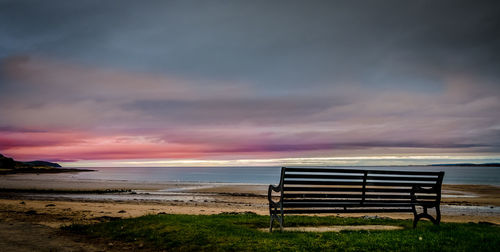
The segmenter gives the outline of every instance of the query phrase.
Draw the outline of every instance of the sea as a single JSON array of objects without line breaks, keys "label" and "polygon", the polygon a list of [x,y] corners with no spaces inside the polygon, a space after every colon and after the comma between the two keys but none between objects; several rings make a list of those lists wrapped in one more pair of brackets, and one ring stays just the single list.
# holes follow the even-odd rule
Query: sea
[{"label": "sea", "polygon": [[[64,182],[73,181],[94,181],[99,183],[111,181],[141,183],[148,184],[168,182],[187,182],[188,186],[192,183],[199,183],[202,187],[207,185],[201,183],[228,183],[243,184],[266,185],[279,183],[281,167],[112,167],[85,168],[96,170],[91,172],[24,174],[7,175],[4,179],[11,180],[22,179],[34,179],[38,181]],[[56,200],[64,199],[98,201],[118,200],[116,201],[140,200],[198,202],[211,202],[217,200],[210,195],[202,195],[183,190],[191,187],[169,188],[155,190],[136,190],[132,193],[83,194],[51,193],[17,193],[33,199]],[[354,167],[350,166],[337,168],[361,169],[419,171],[445,171],[444,184],[471,184],[500,186],[500,167],[458,166],[370,166]],[[454,215],[496,216],[500,214],[500,206],[443,205],[441,209],[443,213]],[[443,193],[443,197],[478,197],[474,194],[456,195],[453,191]]]},{"label": "sea", "polygon": [[[152,182],[207,182],[230,183],[261,184],[277,184],[279,181],[281,167],[97,167],[93,167],[94,172],[67,173],[51,174],[40,174],[40,176],[46,176],[52,179],[64,178],[92,180],[110,180],[129,181]],[[416,171],[445,171],[443,184],[465,184],[500,185],[500,167],[460,166],[370,166],[354,167],[350,166],[341,168],[358,169]]]}]

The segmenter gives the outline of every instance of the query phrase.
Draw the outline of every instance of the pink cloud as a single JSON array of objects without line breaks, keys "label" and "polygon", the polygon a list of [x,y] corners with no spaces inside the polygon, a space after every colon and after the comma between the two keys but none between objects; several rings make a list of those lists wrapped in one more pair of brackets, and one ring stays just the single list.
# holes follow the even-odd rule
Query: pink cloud
[{"label": "pink cloud", "polygon": [[9,134],[8,136],[0,138],[0,150],[5,154],[21,160],[43,159],[50,160],[92,160],[115,159],[156,158],[189,158],[198,157],[203,151],[203,147],[177,144],[168,144],[141,137],[105,136],[107,137],[95,136],[91,136],[87,134],[63,133],[43,133],[39,134],[35,133],[30,135],[16,134]]},{"label": "pink cloud", "polygon": [[[449,78],[447,87],[441,92],[427,93],[400,91],[377,92],[367,88],[332,94],[333,91],[312,90],[318,94],[293,97],[288,95],[262,96],[237,88],[225,89],[228,85],[211,81],[195,81],[169,76],[96,68],[62,61],[36,58],[8,58],[2,66],[14,95],[7,93],[0,94],[0,153],[23,160],[40,159],[55,160],[167,159],[172,158],[212,158],[216,159],[305,156],[324,156],[352,154],[463,152],[499,152],[498,138],[500,101],[495,89],[490,92],[483,86],[474,87],[473,80],[465,78]],[[37,130],[24,130],[33,127]]]},{"label": "pink cloud", "polygon": [[62,132],[32,132],[14,131],[16,132],[8,131],[0,131],[0,151],[8,150],[12,148],[35,147],[66,145],[81,144],[84,134],[80,133]]}]

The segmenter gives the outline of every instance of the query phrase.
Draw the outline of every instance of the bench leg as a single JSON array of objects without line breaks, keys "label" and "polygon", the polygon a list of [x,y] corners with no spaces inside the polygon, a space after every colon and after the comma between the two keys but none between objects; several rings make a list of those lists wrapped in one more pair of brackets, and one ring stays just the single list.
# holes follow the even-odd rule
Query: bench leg
[{"label": "bench leg", "polygon": [[272,232],[273,221],[274,219],[272,213],[270,216],[270,225],[269,232]]},{"label": "bench leg", "polygon": [[438,225],[440,224],[441,216],[440,210],[440,206],[438,206],[440,205],[436,206],[436,222],[434,224]]},{"label": "bench leg", "polygon": [[280,227],[280,231],[284,231],[283,230],[284,217],[283,212],[279,218]]},{"label": "bench leg", "polygon": [[278,222],[280,226],[280,231],[283,231],[283,215],[280,216],[276,214],[272,214],[271,212],[270,217],[270,227],[269,231],[272,232],[273,222],[274,220],[278,221]]},{"label": "bench leg", "polygon": [[416,228],[418,221],[422,218],[426,218],[432,221],[434,225],[439,225],[441,217],[440,211],[440,207],[439,206],[435,206],[436,210],[436,218],[435,218],[429,214],[428,215],[427,208],[428,207],[424,207],[424,212],[419,214],[418,215],[414,206],[413,210],[414,208],[414,215],[413,228]]}]

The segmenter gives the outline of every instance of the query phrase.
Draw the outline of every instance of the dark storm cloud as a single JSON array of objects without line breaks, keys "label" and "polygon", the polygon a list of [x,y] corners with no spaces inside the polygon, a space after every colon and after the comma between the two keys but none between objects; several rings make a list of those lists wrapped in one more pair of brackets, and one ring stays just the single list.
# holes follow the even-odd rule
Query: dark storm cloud
[{"label": "dark storm cloud", "polygon": [[179,122],[191,122],[207,124],[221,124],[247,122],[258,124],[283,123],[294,123],[306,121],[311,115],[331,108],[335,106],[340,106],[348,104],[342,97],[325,99],[326,98],[305,98],[301,97],[271,98],[246,98],[232,99],[230,97],[214,100],[198,100],[194,101],[176,100],[147,100],[137,101],[124,105],[124,109],[140,111],[140,112]]},{"label": "dark storm cloud", "polygon": [[299,1],[151,1],[144,3],[133,1],[85,1],[81,2],[65,1],[4,1],[1,6],[0,23],[3,30],[0,53],[3,57],[17,53],[31,53],[55,55],[59,57],[73,59],[84,63],[117,66],[134,70],[170,73],[204,78],[249,81],[270,93],[281,92],[281,88],[299,88],[310,85],[328,85],[343,82],[409,89],[435,90],[442,88],[442,72],[465,72],[498,81],[499,55],[492,52],[500,51],[499,23],[500,4],[490,1],[415,1],[411,2],[395,1],[370,2],[334,1],[317,1],[310,3]]}]

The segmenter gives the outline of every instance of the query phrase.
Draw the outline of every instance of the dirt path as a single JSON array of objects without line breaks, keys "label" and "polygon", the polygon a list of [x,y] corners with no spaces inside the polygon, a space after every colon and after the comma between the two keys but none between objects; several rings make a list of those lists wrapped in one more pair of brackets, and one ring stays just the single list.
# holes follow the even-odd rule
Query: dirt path
[{"label": "dirt path", "polygon": [[20,252],[25,251],[98,251],[108,251],[113,249],[105,246],[104,244],[93,244],[84,241],[77,236],[62,235],[60,230],[58,229],[34,223],[9,221],[9,222],[0,221],[0,250],[5,252],[12,251]]}]

